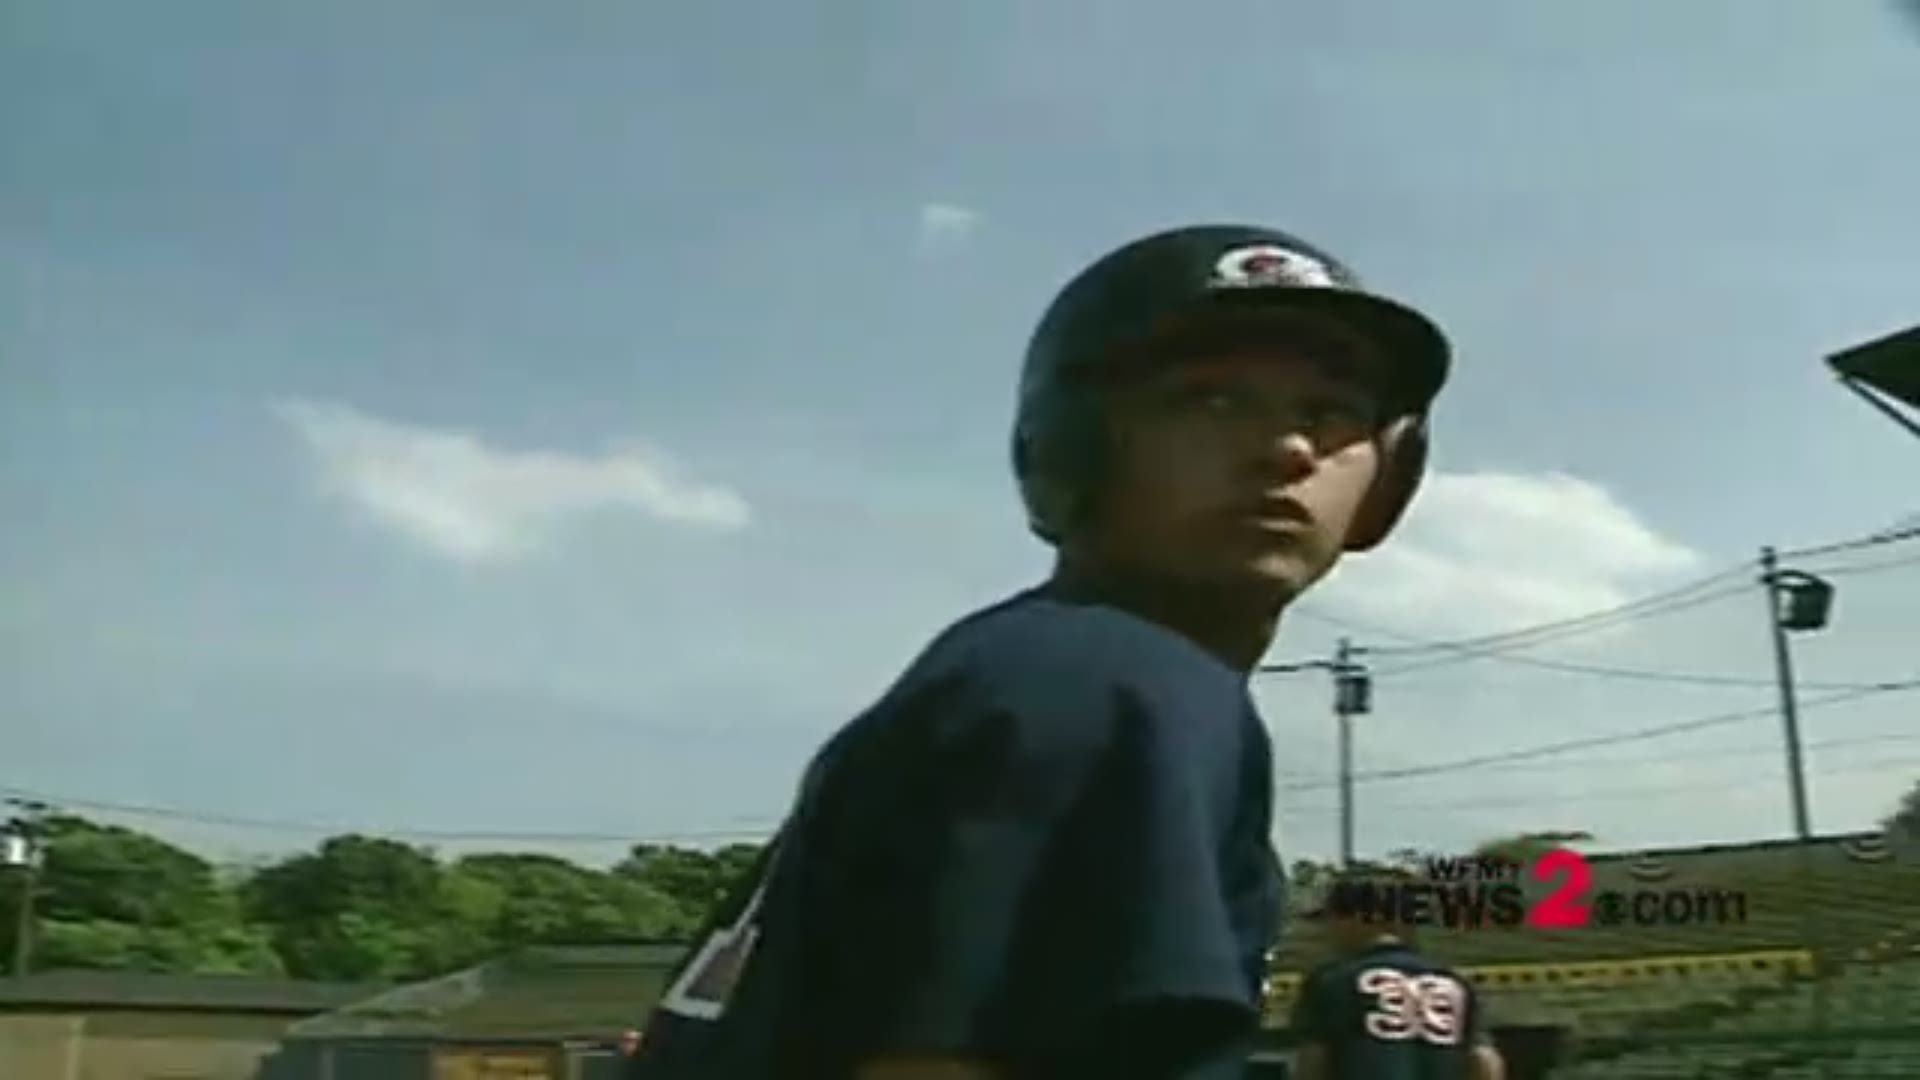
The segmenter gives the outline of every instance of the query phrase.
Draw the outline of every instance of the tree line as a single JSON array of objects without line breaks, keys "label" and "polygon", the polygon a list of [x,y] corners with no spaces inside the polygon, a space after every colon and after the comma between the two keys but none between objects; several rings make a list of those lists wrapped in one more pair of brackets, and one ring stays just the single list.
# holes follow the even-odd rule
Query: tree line
[{"label": "tree line", "polygon": [[[335,835],[309,850],[250,868],[222,867],[148,833],[62,814],[39,822],[42,863],[34,893],[31,969],[83,968],[177,973],[270,975],[313,980],[386,981],[420,978],[455,970],[528,945],[570,942],[689,939],[758,854],[759,846],[743,843],[712,850],[638,843],[614,866],[600,870],[547,854],[500,852],[443,858],[430,849],[372,835]],[[0,927],[0,956],[12,957],[19,920],[9,916]],[[0,909],[16,916],[20,889],[8,879]]]},{"label": "tree line", "polygon": [[[498,852],[443,858],[430,848],[359,834],[335,836],[308,850],[249,868],[222,867],[146,832],[57,814],[36,825],[44,860],[33,895],[32,969],[78,968],[180,973],[270,975],[312,980],[403,981],[447,973],[529,945],[642,940],[689,941],[759,856],[759,844],[735,844],[711,850],[640,842],[613,866],[599,870],[549,854]],[[1551,847],[1594,840],[1581,831],[1532,832],[1486,840],[1474,851],[1527,863]],[[1290,909],[1307,910],[1334,870],[1331,864],[1297,859],[1289,866]],[[1,881],[0,956],[13,957],[21,890],[12,880]],[[1920,783],[1915,783],[1883,823],[1889,831],[1920,839]],[[1390,852],[1381,865],[1418,866],[1419,851]]]}]

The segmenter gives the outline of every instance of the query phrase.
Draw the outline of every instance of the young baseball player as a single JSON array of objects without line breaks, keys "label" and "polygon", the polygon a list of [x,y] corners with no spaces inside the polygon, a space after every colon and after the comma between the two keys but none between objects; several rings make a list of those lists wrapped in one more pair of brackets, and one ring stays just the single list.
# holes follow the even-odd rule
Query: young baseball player
[{"label": "young baseball player", "polygon": [[1334,900],[1318,915],[1338,956],[1309,972],[1302,981],[1288,1028],[1297,1041],[1291,1080],[1504,1080],[1504,1061],[1490,1039],[1479,994],[1459,972],[1418,952],[1417,915],[1404,901],[1410,895],[1397,887],[1412,884],[1407,875],[1365,871],[1342,875],[1333,888]]},{"label": "young baseball player", "polygon": [[1033,532],[1057,552],[1049,581],[957,621],[933,640],[894,685],[819,752],[767,857],[673,981],[645,1032],[635,1074],[648,1080],[791,1077],[902,1080],[1063,1077],[1227,1078],[1245,1071],[1265,959],[1281,917],[1282,875],[1271,841],[1272,750],[1248,688],[1284,610],[1349,553],[1379,545],[1406,509],[1425,469],[1427,412],[1447,375],[1449,348],[1439,329],[1412,308],[1365,291],[1348,268],[1303,240],[1266,228],[1201,225],[1147,236],[1105,256],[1072,280],[1047,309],[1026,351],[1012,459]]}]

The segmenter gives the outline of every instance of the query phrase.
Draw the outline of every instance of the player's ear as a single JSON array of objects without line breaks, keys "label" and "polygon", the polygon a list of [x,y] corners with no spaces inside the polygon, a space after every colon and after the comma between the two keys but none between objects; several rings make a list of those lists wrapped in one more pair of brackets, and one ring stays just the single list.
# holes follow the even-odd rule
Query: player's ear
[{"label": "player's ear", "polygon": [[1379,545],[1395,528],[1416,494],[1425,473],[1429,445],[1426,416],[1422,415],[1404,416],[1390,424],[1378,439],[1380,463],[1378,472],[1349,529],[1344,549],[1354,553],[1366,552]]}]

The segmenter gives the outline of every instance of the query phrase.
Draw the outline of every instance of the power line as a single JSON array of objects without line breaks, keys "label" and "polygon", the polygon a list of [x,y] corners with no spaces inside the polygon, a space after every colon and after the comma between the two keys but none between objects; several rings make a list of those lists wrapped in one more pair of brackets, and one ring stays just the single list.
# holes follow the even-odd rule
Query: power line
[{"label": "power line", "polygon": [[1906,566],[1920,564],[1920,554],[1896,559],[1885,560],[1877,562],[1830,568],[1824,568],[1819,571],[1821,577],[1835,577],[1859,574],[1869,574]]},{"label": "power line", "polygon": [[1802,559],[1881,546],[1920,538],[1920,524],[1909,525],[1903,524],[1857,539],[1795,550],[1782,550],[1778,554],[1781,559]]},{"label": "power line", "polygon": [[1674,588],[1651,594],[1604,609],[1496,633],[1461,639],[1423,641],[1417,646],[1381,651],[1397,654],[1425,653],[1436,650],[1455,651],[1470,649],[1517,647],[1521,644],[1593,632],[1603,628],[1701,605],[1744,590],[1745,585],[1703,592],[1746,573],[1749,568],[1743,565],[1729,568]]},{"label": "power line", "polygon": [[[1389,669],[1375,676],[1397,675],[1477,658],[1507,658],[1505,650],[1475,647],[1471,642],[1504,639],[1594,620],[1626,610],[1634,605],[1626,606],[1511,633],[1453,642],[1419,638],[1396,631],[1340,617],[1306,611],[1298,612],[1307,618],[1343,629],[1414,643],[1407,646],[1354,648],[1354,653],[1364,655],[1416,655],[1439,651],[1461,654]],[[1329,669],[1329,661],[1311,660],[1261,665],[1256,672],[1260,674],[1292,674]],[[1658,610],[1644,612],[1642,617],[1682,610],[1745,591],[1740,587],[1674,603]],[[1508,644],[1508,648],[1520,648],[1555,640],[1557,635],[1542,634],[1539,639]],[[1717,683],[1725,676],[1690,676],[1680,672],[1683,681],[1700,678]],[[1531,661],[1515,658],[1518,662],[1557,667],[1566,666],[1550,661]],[[1604,629],[1605,625],[1593,625],[1581,633]],[[1666,673],[1655,673],[1653,677],[1664,678]],[[1578,636],[1571,632],[1557,637]],[[1676,596],[1685,589],[1664,596]],[[1638,605],[1654,598],[1643,598]]]},{"label": "power line", "polygon": [[0,784],[0,791],[35,799],[61,807],[259,831],[324,835],[375,835],[438,842],[567,843],[668,843],[765,837],[772,829],[698,830],[669,835],[646,836],[629,833],[558,832],[494,830],[445,830],[394,828],[377,829],[339,823],[256,818],[63,796]]},{"label": "power line", "polygon": [[[1571,760],[1518,762],[1490,764],[1478,768],[1487,772],[1518,771],[1530,775],[1536,772],[1582,770],[1587,771],[1666,764],[1678,761],[1717,760],[1730,757],[1772,755],[1780,753],[1778,745],[1744,743],[1685,753],[1671,752],[1662,754],[1625,757],[1575,757]],[[1877,744],[1920,742],[1920,733],[1886,733],[1874,735],[1836,738],[1807,744],[1807,750],[1824,750]],[[1322,773],[1301,771],[1283,774],[1291,777],[1316,778]]]},{"label": "power line", "polygon": [[[1385,780],[1463,770],[1491,763],[1523,761],[1591,747],[1626,744],[1732,724],[1776,714],[1776,707],[1768,706],[1668,723],[1617,734],[1590,737],[1440,763],[1363,773],[1362,779]],[[1803,708],[1813,708],[1861,698],[1872,694],[1920,688],[1920,678],[1910,681],[1839,692],[1803,703]]]},{"label": "power line", "polygon": [[1749,588],[1744,584],[1693,595],[1672,594],[1661,598],[1658,604],[1645,601],[1590,615],[1507,634],[1456,642],[1436,641],[1421,647],[1391,650],[1396,655],[1416,655],[1440,652],[1446,655],[1389,669],[1379,675],[1394,675],[1478,659],[1504,658],[1516,651],[1593,634],[1629,623],[1685,611],[1747,592]]},{"label": "power line", "polygon": [[[1309,608],[1298,609],[1298,616],[1350,631],[1405,642],[1403,646],[1372,647],[1364,652],[1376,656],[1425,654],[1436,650],[1454,652],[1541,643],[1564,636],[1563,631],[1593,632],[1603,626],[1682,610],[1746,591],[1744,584],[1705,596],[1694,596],[1702,590],[1751,572],[1752,565],[1744,562],[1693,581],[1605,609],[1492,634],[1449,640],[1424,638],[1340,615],[1332,615]],[[1902,524],[1864,537],[1778,553],[1780,558],[1798,559],[1865,549],[1920,538],[1920,524]],[[1877,566],[1883,568],[1907,564],[1907,559]]]},{"label": "power line", "polygon": [[[445,842],[504,842],[668,844],[706,840],[764,840],[778,823],[769,818],[760,829],[696,830],[672,834],[641,835],[620,833],[382,828],[282,819],[263,819],[72,797],[0,784],[0,791],[44,805],[274,832],[337,835],[357,834]],[[1755,710],[1657,728],[1517,752],[1504,761],[1471,759],[1467,761],[1355,774],[1361,779],[1396,779],[1466,768],[1491,768],[1518,763],[1520,755],[1646,738],[1751,717],[1771,710]],[[1536,765],[1530,768],[1589,768],[1776,752],[1772,746],[1746,746],[1705,751],[1695,754]],[[1808,749],[1826,749],[1849,745],[1920,741],[1920,734],[1887,733],[1837,738],[1809,744]],[[1498,802],[1460,802],[1437,804],[1385,804],[1388,809],[1490,808],[1509,804]],[[1873,687],[1875,692],[1889,692],[1920,687],[1920,680]],[[1283,786],[1286,791],[1319,790],[1332,785],[1310,782]],[[1817,700],[1807,706],[1838,703],[1862,695],[1852,694]],[[1337,812],[1338,807],[1293,807],[1286,812]],[[1591,793],[1575,796],[1555,796],[1555,802],[1577,802],[1593,797]],[[1673,789],[1633,789],[1632,793],[1673,793]],[[1874,761],[1872,769],[1905,760]],[[1848,769],[1827,769],[1823,773],[1857,771]]]},{"label": "power line", "polygon": [[[1717,760],[1732,757],[1779,754],[1778,744],[1764,744],[1740,744],[1686,753],[1669,752],[1664,754],[1627,757],[1575,758],[1571,760],[1518,762],[1491,764],[1478,767],[1488,772],[1511,771],[1535,772],[1581,770],[1588,771],[1665,764],[1677,761]],[[1920,742],[1920,733],[1883,733],[1871,735],[1841,737],[1808,743],[1806,750],[1824,750],[1881,744]],[[1323,773],[1300,770],[1280,774],[1291,778],[1317,778]]]},{"label": "power line", "polygon": [[[1480,650],[1457,646],[1437,646],[1457,650],[1461,653],[1385,669],[1371,674],[1375,679],[1398,678],[1411,674],[1481,659],[1566,673],[1633,681],[1708,686],[1745,687],[1773,687],[1777,681],[1773,677],[1732,675],[1660,669],[1647,669],[1593,664],[1526,656],[1499,650]],[[1331,664],[1323,659],[1261,665],[1257,674],[1296,674],[1330,669]],[[1876,683],[1813,681],[1799,684],[1808,689],[1847,690],[1873,688],[1881,685]],[[1702,598],[1701,602],[1719,598],[1730,593],[1721,593]],[[1361,654],[1372,650],[1354,649]]]},{"label": "power line", "polygon": [[[1391,780],[1467,770],[1493,764],[1531,760],[1595,747],[1626,744],[1732,724],[1776,715],[1776,707],[1768,706],[1667,723],[1621,733],[1571,740],[1423,765],[1357,772],[1355,778],[1365,780]],[[1802,708],[1812,708],[1841,703],[1874,694],[1896,692],[1920,688],[1920,678],[1838,692],[1803,703]],[[1333,786],[1331,780],[1285,785],[1286,790],[1317,790]]]},{"label": "power line", "polygon": [[1400,646],[1369,647],[1364,652],[1374,656],[1420,655],[1435,652],[1487,651],[1495,647],[1514,647],[1588,633],[1619,623],[1690,608],[1745,591],[1745,586],[1729,588],[1703,596],[1693,595],[1711,586],[1725,582],[1747,571],[1745,566],[1727,569],[1689,583],[1601,610],[1486,635],[1448,640],[1426,638],[1364,623],[1345,616],[1333,616],[1306,609],[1299,612],[1304,617],[1344,629],[1408,643]]},{"label": "power line", "polygon": [[[360,834],[449,842],[663,843],[667,844],[706,840],[761,839],[772,833],[775,822],[767,818],[763,828],[695,831],[647,836],[621,833],[410,829],[372,828],[334,823],[253,818],[64,796],[0,784],[0,791],[48,806],[67,807],[133,816],[274,832],[334,835]],[[1586,768],[1655,763],[1673,760],[1777,752],[1774,746],[1749,746],[1720,749],[1695,754],[1536,765],[1529,768]],[[1889,733],[1874,735],[1836,738],[1809,744],[1808,750],[1877,743],[1920,741],[1920,734]],[[1287,786],[1292,790],[1307,790],[1327,785],[1311,783]],[[1363,778],[1374,774],[1360,773]]]},{"label": "power line", "polygon": [[[1486,771],[1521,770],[1530,773],[1544,771],[1589,770],[1664,764],[1676,761],[1717,759],[1741,756],[1773,755],[1780,751],[1775,744],[1741,744],[1686,753],[1669,753],[1651,756],[1583,758],[1553,762],[1524,762],[1493,764],[1480,767]],[[1807,743],[1806,750],[1821,750],[1889,743],[1920,742],[1920,733],[1900,732],[1836,738]],[[1276,775],[1291,779],[1312,779],[1324,775],[1321,770],[1276,770]]]},{"label": "power line", "polygon": [[[1712,686],[1747,687],[1773,687],[1778,680],[1768,677],[1726,675],[1669,670],[1628,668],[1564,661],[1489,651],[1402,666],[1375,673],[1375,678],[1402,677],[1408,674],[1476,659],[1484,659],[1560,672],[1636,681]],[[1803,688],[1842,690],[1877,688],[1881,684],[1849,682],[1801,682]]]},{"label": "power line", "polygon": [[[1554,794],[1550,799],[1554,806],[1593,801],[1608,801],[1625,798],[1671,797],[1694,795],[1704,792],[1742,790],[1772,785],[1772,780],[1756,779],[1709,785],[1699,784],[1646,786],[1632,788],[1590,789],[1571,795]],[[1380,809],[1403,811],[1462,810],[1538,807],[1544,800],[1536,798],[1475,799],[1444,802],[1381,804]],[[1889,767],[1920,763],[1920,757],[1887,759],[1815,771],[1823,775],[1847,774],[1878,771]],[[1329,814],[1338,812],[1338,806],[1314,805],[1310,806],[1279,807],[1280,812],[1294,814]]]}]

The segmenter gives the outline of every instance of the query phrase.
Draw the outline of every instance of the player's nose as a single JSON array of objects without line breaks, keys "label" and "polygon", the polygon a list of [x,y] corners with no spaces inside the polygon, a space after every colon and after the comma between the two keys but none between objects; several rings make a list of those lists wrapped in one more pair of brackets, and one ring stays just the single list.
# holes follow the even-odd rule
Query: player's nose
[{"label": "player's nose", "polygon": [[1265,433],[1255,442],[1254,450],[1263,471],[1288,484],[1311,473],[1318,459],[1317,447],[1307,432],[1296,427],[1290,426]]}]

